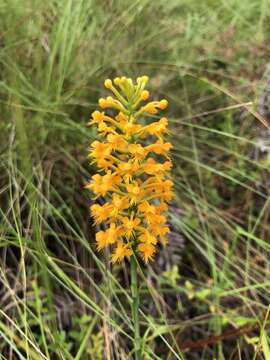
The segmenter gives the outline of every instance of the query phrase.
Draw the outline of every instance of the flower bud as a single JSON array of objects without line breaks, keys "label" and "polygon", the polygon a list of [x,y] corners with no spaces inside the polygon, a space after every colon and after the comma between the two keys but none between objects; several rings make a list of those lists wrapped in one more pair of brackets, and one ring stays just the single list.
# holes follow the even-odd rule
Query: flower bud
[{"label": "flower bud", "polygon": [[111,89],[112,87],[112,81],[110,79],[106,79],[104,83],[104,85],[107,89]]},{"label": "flower bud", "polygon": [[120,85],[121,79],[118,77],[117,76],[114,80],[114,84],[118,86]]},{"label": "flower bud", "polygon": [[144,89],[141,93],[141,99],[143,100],[147,100],[149,97],[149,91],[145,90]]},{"label": "flower bud", "polygon": [[164,99],[162,99],[159,103],[159,108],[162,109],[162,110],[167,108],[168,106],[168,101]]},{"label": "flower bud", "polygon": [[109,105],[108,101],[106,99],[102,98],[100,98],[99,101],[99,106],[102,108],[107,108]]}]

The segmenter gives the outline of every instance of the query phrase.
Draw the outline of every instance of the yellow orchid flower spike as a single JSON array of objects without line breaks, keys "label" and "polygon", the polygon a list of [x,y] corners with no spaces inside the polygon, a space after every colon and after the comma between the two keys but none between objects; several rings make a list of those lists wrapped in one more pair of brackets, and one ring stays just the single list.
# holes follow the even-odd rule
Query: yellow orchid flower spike
[{"label": "yellow orchid flower spike", "polygon": [[[87,186],[94,194],[96,198],[103,197],[103,205],[95,203],[91,207],[91,212],[96,224],[104,223],[105,230],[96,233],[97,250],[101,250],[107,247],[111,248],[111,260],[115,262],[131,257],[135,254],[140,256],[146,264],[155,257],[157,243],[166,244],[166,236],[169,231],[166,221],[167,204],[173,196],[172,188],[173,184],[169,177],[172,164],[168,154],[173,145],[164,141],[164,137],[168,132],[168,121],[164,116],[154,121],[150,121],[152,115],[157,116],[158,112],[167,108],[168,100],[153,101],[147,102],[150,96],[149,91],[145,89],[148,80],[148,76],[140,76],[135,83],[132,79],[125,77],[118,77],[113,80],[107,79],[104,84],[106,88],[112,92],[112,96],[108,96],[98,101],[102,111],[97,110],[93,112],[89,124],[97,126],[99,138],[90,145],[89,154],[92,163],[96,164],[99,170],[92,178]],[[105,113],[110,108],[110,114]]]}]

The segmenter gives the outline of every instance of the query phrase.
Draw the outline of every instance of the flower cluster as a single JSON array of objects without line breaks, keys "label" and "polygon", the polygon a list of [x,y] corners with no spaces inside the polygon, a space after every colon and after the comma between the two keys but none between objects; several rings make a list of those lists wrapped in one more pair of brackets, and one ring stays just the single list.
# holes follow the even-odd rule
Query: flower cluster
[{"label": "flower cluster", "polygon": [[[164,142],[164,136],[167,132],[168,120],[164,117],[148,124],[149,114],[156,114],[168,106],[167,100],[145,102],[149,97],[149,92],[144,88],[148,80],[147,75],[137,78],[136,84],[127,77],[116,78],[112,81],[108,78],[103,85],[115,95],[99,99],[99,104],[102,109],[110,108],[114,115],[110,116],[103,111],[93,111],[90,124],[96,124],[101,141],[96,139],[91,145],[89,156],[100,170],[86,186],[95,194],[95,198],[102,197],[107,201],[103,204],[95,204],[91,206],[91,212],[96,224],[102,223],[106,224],[106,229],[96,233],[97,250],[113,245],[112,261],[114,262],[132,256],[134,252],[140,254],[146,263],[153,258],[157,241],[166,244],[166,236],[169,231],[164,213],[168,207],[167,202],[171,200],[173,196],[172,188],[173,184],[168,178],[169,169],[173,166],[167,152],[173,147],[169,142]],[[138,123],[139,118],[145,119],[143,124]]]}]

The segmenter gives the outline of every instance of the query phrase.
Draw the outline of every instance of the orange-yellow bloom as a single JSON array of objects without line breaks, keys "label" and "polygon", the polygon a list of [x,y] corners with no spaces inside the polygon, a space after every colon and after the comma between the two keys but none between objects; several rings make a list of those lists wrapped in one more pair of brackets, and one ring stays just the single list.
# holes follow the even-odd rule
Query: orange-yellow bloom
[{"label": "orange-yellow bloom", "polygon": [[122,234],[122,229],[121,227],[116,225],[115,223],[111,223],[109,228],[106,231],[107,237],[110,244],[113,243],[115,243],[120,235]]},{"label": "orange-yellow bloom", "polygon": [[109,134],[107,137],[107,139],[109,146],[112,150],[118,150],[125,149],[125,148],[127,145],[126,141],[125,141],[121,135],[117,134]]},{"label": "orange-yellow bloom", "polygon": [[92,114],[92,119],[89,124],[95,124],[93,123],[99,124],[104,122],[106,117],[105,116],[104,112],[96,111],[95,110]]},{"label": "orange-yellow bloom", "polygon": [[168,104],[167,100],[163,99],[165,100],[151,102],[147,104],[141,108],[140,112],[144,112],[152,114],[156,114],[158,111],[158,109],[165,109],[168,105]]},{"label": "orange-yellow bloom", "polygon": [[91,206],[91,213],[95,220],[95,223],[99,224],[100,223],[108,219],[110,215],[111,211],[111,205],[107,203],[102,206],[98,204],[95,204]]},{"label": "orange-yellow bloom", "polygon": [[147,152],[145,148],[140,144],[131,144],[128,146],[128,150],[132,155],[134,159],[134,160],[138,161],[143,159],[146,156]]},{"label": "orange-yellow bloom", "polygon": [[92,182],[86,186],[90,189],[98,196],[104,196],[108,193],[107,192],[115,190],[116,186],[120,183],[121,179],[120,177],[115,174],[112,174],[109,170],[103,177],[99,174],[97,174],[92,177]]},{"label": "orange-yellow bloom", "polygon": [[114,128],[107,125],[106,123],[102,122],[98,124],[98,131],[104,136],[106,136],[108,134],[115,134],[115,130]]},{"label": "orange-yellow bloom", "polygon": [[147,201],[146,200],[144,201],[140,204],[139,203],[138,210],[141,212],[145,214],[155,214],[156,212],[156,206],[152,205]]},{"label": "orange-yellow bloom", "polygon": [[114,241],[112,242],[113,239],[112,238],[108,238],[107,234],[108,233],[104,231],[100,231],[96,233],[96,239],[97,247],[98,251],[99,251],[105,248],[114,242]]},{"label": "orange-yellow bloom", "polygon": [[140,187],[137,181],[134,181],[133,183],[126,185],[126,189],[128,193],[128,195],[130,199],[131,204],[136,204],[142,196],[143,192],[142,188]]},{"label": "orange-yellow bloom", "polygon": [[[92,191],[96,197],[103,196],[106,202],[102,205],[97,204],[91,205],[91,212],[96,224],[104,223],[105,229],[96,233],[97,250],[101,250],[108,247],[112,249],[111,262],[119,261],[134,255],[139,255],[146,263],[153,259],[158,241],[166,245],[166,238],[169,228],[166,224],[166,218],[165,213],[168,208],[168,202],[173,196],[172,188],[173,184],[169,177],[172,164],[169,155],[172,145],[163,139],[168,132],[168,118],[162,117],[157,121],[149,122],[150,115],[165,109],[168,105],[167,100],[153,101],[147,102],[150,94],[145,88],[148,81],[148,76],[142,76],[137,78],[136,82],[126,77],[118,77],[113,80],[105,79],[104,87],[112,92],[112,96],[108,96],[99,100],[99,105],[104,111],[93,111],[90,125],[97,125],[99,140],[94,140],[89,149],[89,156],[99,169],[86,187]],[[147,125],[139,120],[143,116],[147,117]],[[106,108],[111,108],[110,115],[107,114]]]},{"label": "orange-yellow bloom", "polygon": [[152,234],[146,229],[139,235],[139,237],[138,238],[140,242],[142,242],[148,244],[156,245],[157,241],[156,237]]},{"label": "orange-yellow bloom", "polygon": [[146,264],[147,263],[150,261],[148,260],[152,260],[155,252],[155,246],[151,244],[145,243],[141,243],[138,245],[138,249],[142,256]]},{"label": "orange-yellow bloom", "polygon": [[164,143],[164,142],[159,140],[159,141],[146,147],[146,150],[149,152],[153,152],[157,154],[162,155],[169,156],[167,155],[169,151],[172,147],[172,144],[168,143]]},{"label": "orange-yellow bloom", "polygon": [[103,158],[110,155],[111,153],[111,148],[106,144],[102,143],[98,141],[94,141],[91,145],[90,156],[97,159],[98,158]]},{"label": "orange-yellow bloom", "polygon": [[126,209],[129,208],[129,201],[127,197],[125,196],[121,196],[117,194],[113,194],[112,196],[112,200],[110,206],[111,216],[113,217],[117,217],[121,211]]},{"label": "orange-yellow bloom", "polygon": [[142,133],[151,135],[159,137],[161,137],[161,135],[168,132],[167,128],[168,124],[168,120],[164,117],[159,120],[159,121],[151,123],[151,124],[144,127],[141,130]]},{"label": "orange-yellow bloom", "polygon": [[118,172],[122,175],[124,180],[128,180],[129,181],[134,175],[138,170],[138,165],[131,160],[130,160],[126,162],[122,162],[118,164]]},{"label": "orange-yellow bloom", "polygon": [[138,218],[133,218],[133,216],[129,217],[131,218],[127,217],[122,218],[122,222],[124,230],[125,233],[128,238],[132,236],[136,230],[138,230],[138,225],[140,224],[141,220]]},{"label": "orange-yellow bloom", "polygon": [[112,255],[112,259],[113,263],[123,260],[124,257],[130,257],[133,253],[132,249],[130,249],[129,245],[124,243],[123,241],[118,241],[114,252]]}]

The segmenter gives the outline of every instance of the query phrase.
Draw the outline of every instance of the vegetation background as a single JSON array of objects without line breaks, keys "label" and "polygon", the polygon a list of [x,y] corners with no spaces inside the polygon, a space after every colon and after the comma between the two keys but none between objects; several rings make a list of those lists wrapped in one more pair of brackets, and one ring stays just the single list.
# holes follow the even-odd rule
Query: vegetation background
[{"label": "vegetation background", "polygon": [[268,118],[270,103],[268,70],[270,37],[270,7],[269,0],[47,0],[0,0],[0,300],[0,359],[52,360],[57,359],[73,360],[132,359],[129,280],[129,263],[111,266],[107,255],[95,254],[94,229],[89,216],[90,195],[83,187],[94,171],[87,158],[87,149],[95,134],[86,124],[92,111],[97,108],[97,99],[106,93],[102,86],[105,78],[124,75],[131,77],[147,74],[151,77],[150,88],[153,98],[168,98],[170,105],[167,115],[171,121],[176,198],[170,209],[171,242],[140,275],[141,311],[145,359],[270,359],[269,340],[270,255],[269,232],[269,201],[270,167]]}]

